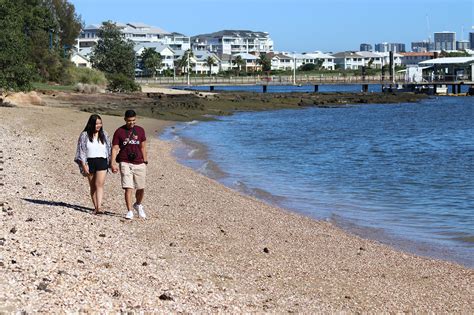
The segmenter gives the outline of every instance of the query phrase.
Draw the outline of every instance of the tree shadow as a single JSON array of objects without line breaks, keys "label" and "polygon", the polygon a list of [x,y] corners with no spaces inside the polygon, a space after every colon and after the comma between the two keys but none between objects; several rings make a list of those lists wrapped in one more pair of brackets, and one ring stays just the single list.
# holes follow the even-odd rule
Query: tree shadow
[{"label": "tree shadow", "polygon": [[[54,201],[42,200],[36,199],[22,198],[24,200],[31,203],[43,205],[62,207],[68,208],[77,211],[90,214],[94,214],[94,210],[93,208],[76,205],[63,202]],[[115,216],[120,217],[121,215],[107,211],[105,211],[100,214],[101,215]]]}]

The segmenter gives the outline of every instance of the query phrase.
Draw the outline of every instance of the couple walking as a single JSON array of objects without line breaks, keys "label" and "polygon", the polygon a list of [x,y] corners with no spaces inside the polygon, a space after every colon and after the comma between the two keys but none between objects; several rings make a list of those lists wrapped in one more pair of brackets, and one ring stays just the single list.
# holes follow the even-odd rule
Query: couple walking
[{"label": "couple walking", "polygon": [[[99,115],[91,115],[84,129],[79,138],[77,146],[75,161],[79,166],[81,172],[88,180],[90,187],[90,193],[95,210],[95,214],[100,214],[102,201],[104,193],[104,185],[107,171],[110,168],[114,174],[120,171],[121,177],[121,184],[124,191],[127,212],[125,216],[128,219],[133,219],[135,209],[138,213],[139,217],[147,218],[142,204],[144,196],[147,163],[146,137],[144,129],[136,124],[136,114],[134,110],[127,110],[124,116],[125,124],[117,129],[114,134],[111,143],[107,133],[103,129],[103,122]],[[135,203],[132,205],[134,189],[135,191]]]}]

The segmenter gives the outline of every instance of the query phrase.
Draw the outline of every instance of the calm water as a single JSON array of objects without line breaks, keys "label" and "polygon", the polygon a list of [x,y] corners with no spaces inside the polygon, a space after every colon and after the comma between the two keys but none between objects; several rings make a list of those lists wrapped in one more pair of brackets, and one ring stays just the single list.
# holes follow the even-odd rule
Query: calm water
[{"label": "calm water", "polygon": [[176,153],[182,162],[233,188],[275,204],[316,218],[329,220],[354,233],[379,240],[416,253],[456,261],[474,268],[474,97],[440,97],[426,100],[418,104],[358,105],[347,108],[313,108],[264,112],[240,113],[212,122],[179,124],[164,135],[179,144]]}]

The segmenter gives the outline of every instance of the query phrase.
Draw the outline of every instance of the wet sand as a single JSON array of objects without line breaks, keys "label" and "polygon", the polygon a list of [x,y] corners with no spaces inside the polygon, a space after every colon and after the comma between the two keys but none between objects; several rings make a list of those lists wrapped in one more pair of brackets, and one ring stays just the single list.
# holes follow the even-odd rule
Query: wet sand
[{"label": "wet sand", "polygon": [[[0,311],[52,312],[71,311],[246,312],[434,312],[472,313],[474,309],[474,270],[451,263],[407,254],[378,243],[348,234],[327,222],[317,221],[267,205],[253,198],[239,194],[177,163],[171,154],[172,146],[154,137],[166,124],[162,121],[139,117],[139,123],[147,128],[150,161],[145,202],[149,220],[124,220],[125,209],[118,175],[108,174],[104,207],[106,215],[94,216],[86,182],[73,162],[76,140],[89,115],[74,108],[61,108],[45,106],[0,107],[2,118],[0,165],[1,190],[0,271]],[[120,117],[103,116],[106,130],[110,133],[123,122]]]}]

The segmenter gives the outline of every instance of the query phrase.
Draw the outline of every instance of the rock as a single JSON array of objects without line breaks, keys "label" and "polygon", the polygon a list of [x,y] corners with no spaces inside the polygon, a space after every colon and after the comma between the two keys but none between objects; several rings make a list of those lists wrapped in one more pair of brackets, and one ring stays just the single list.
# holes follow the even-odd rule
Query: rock
[{"label": "rock", "polygon": [[76,261],[81,264],[84,264],[84,261],[79,259]]},{"label": "rock", "polygon": [[167,301],[174,301],[174,298],[170,295],[168,293],[164,293],[160,295],[159,298],[160,300]]},{"label": "rock", "polygon": [[149,264],[147,262],[143,262],[142,265],[143,266],[147,266]]},{"label": "rock", "polygon": [[26,222],[34,222],[34,219],[33,218],[29,218],[24,221]]},{"label": "rock", "polygon": [[10,233],[15,234],[17,231],[16,227],[13,227],[10,231]]},{"label": "rock", "polygon": [[37,185],[43,185],[39,182],[34,183]]},{"label": "rock", "polygon": [[5,238],[0,238],[0,246],[3,246],[5,244],[6,240]]},{"label": "rock", "polygon": [[178,245],[176,243],[172,242],[168,245],[171,247],[175,247]]},{"label": "rock", "polygon": [[118,290],[114,290],[113,294],[111,295],[114,297],[120,297],[121,295],[119,291]]},{"label": "rock", "polygon": [[38,284],[37,289],[42,291],[49,292],[53,292],[49,289],[48,288],[48,283],[47,283],[43,281]]},{"label": "rock", "polygon": [[98,235],[100,236],[98,237],[106,237],[106,235],[102,233]]},{"label": "rock", "polygon": [[269,250],[266,246],[263,250],[264,253],[269,253]]}]

